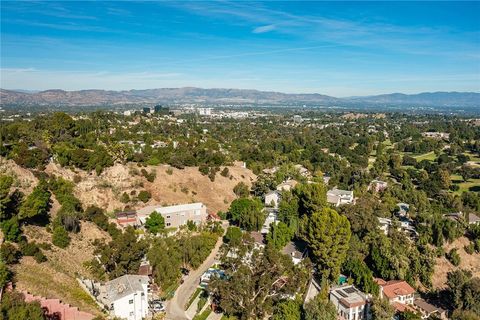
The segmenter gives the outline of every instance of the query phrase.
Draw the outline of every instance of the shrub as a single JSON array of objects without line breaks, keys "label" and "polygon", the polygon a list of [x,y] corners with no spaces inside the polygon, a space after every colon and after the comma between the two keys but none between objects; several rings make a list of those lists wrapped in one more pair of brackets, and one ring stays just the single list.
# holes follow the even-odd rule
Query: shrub
[{"label": "shrub", "polygon": [[12,264],[17,263],[20,257],[20,253],[13,244],[12,244],[8,242],[4,242],[0,247],[0,256],[3,262],[7,264]]},{"label": "shrub", "polygon": [[76,184],[80,183],[82,180],[81,176],[79,175],[75,175],[73,178],[73,182]]},{"label": "shrub", "polygon": [[471,255],[475,252],[475,247],[474,243],[469,243],[468,245],[464,246],[464,250],[467,251],[465,252]]},{"label": "shrub", "polygon": [[229,173],[229,171],[228,167],[224,167],[224,169],[222,170],[220,174],[222,175],[220,176],[227,177],[228,177]]},{"label": "shrub", "polygon": [[145,190],[141,190],[143,191],[140,191],[138,195],[138,199],[145,203],[149,201],[151,198],[151,193]]},{"label": "shrub", "polygon": [[210,170],[208,166],[204,164],[203,164],[199,166],[199,171],[202,175],[206,175],[208,174]]},{"label": "shrub", "polygon": [[173,173],[173,169],[172,168],[168,168],[166,171],[166,172],[168,175],[172,175]]},{"label": "shrub", "polygon": [[33,256],[40,250],[38,245],[34,242],[23,242],[21,245],[21,251],[24,256]]},{"label": "shrub", "polygon": [[20,240],[21,232],[20,226],[17,218],[15,217],[14,217],[10,219],[2,222],[1,224],[1,228],[4,234],[5,240],[8,241],[17,242]]},{"label": "shrub", "polygon": [[70,238],[67,231],[63,228],[63,227],[59,226],[54,229],[52,239],[52,243],[56,246],[61,248],[65,248],[69,245],[70,241]]},{"label": "shrub", "polygon": [[34,258],[37,263],[41,263],[47,261],[47,257],[45,256],[41,250],[39,250],[35,253]]},{"label": "shrub", "polygon": [[120,201],[123,203],[127,203],[131,200],[130,199],[129,195],[125,192],[124,192],[121,197]]},{"label": "shrub", "polygon": [[459,255],[457,251],[457,249],[453,248],[455,249],[451,249],[450,251],[446,256],[446,257],[454,266],[458,266],[460,264],[460,260],[461,260]]}]

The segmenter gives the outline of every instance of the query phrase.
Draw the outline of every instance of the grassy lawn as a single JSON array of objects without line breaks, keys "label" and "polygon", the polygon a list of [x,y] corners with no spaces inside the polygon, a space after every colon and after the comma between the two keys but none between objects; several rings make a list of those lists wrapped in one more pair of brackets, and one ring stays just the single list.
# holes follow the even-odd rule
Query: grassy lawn
[{"label": "grassy lawn", "polygon": [[415,156],[412,156],[419,162],[423,160],[433,161],[437,158],[434,152],[435,151],[432,151],[427,153]]},{"label": "grassy lawn", "polygon": [[201,288],[197,288],[193,295],[190,298],[185,308],[187,310],[191,305],[196,298],[201,292],[202,290]]},{"label": "grassy lawn", "polygon": [[207,319],[207,318],[210,314],[212,312],[211,309],[206,309],[205,311],[200,314],[194,316],[193,320],[203,320]]},{"label": "grassy lawn", "polygon": [[467,191],[473,191],[480,192],[480,179],[471,179],[467,182],[463,182],[458,184],[460,188],[457,192],[460,193]]}]

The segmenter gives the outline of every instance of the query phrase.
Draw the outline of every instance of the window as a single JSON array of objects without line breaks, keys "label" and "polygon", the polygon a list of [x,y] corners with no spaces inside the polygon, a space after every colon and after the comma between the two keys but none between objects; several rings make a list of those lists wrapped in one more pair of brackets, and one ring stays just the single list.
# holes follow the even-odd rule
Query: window
[{"label": "window", "polygon": [[129,304],[133,304],[134,300],[132,298],[130,301],[129,299]]},{"label": "window", "polygon": [[145,293],[143,292],[142,291],[141,296],[145,296]]},{"label": "window", "polygon": [[166,216],[167,220],[168,219],[172,217],[169,215]]},{"label": "window", "polygon": [[167,227],[171,225],[171,223],[167,222],[166,225]]}]

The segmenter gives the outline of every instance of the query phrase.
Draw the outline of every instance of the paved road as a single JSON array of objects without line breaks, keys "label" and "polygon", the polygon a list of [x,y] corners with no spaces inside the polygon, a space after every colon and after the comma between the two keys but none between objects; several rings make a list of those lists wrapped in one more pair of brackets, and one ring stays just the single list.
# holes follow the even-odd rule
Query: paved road
[{"label": "paved road", "polygon": [[[213,265],[217,254],[223,242],[223,237],[219,237],[215,247],[207,258],[199,268],[190,272],[189,275],[184,278],[184,283],[178,287],[172,299],[166,304],[166,320],[190,320],[190,318],[185,312],[184,308],[192,294],[194,293],[199,284],[201,275],[209,268]],[[228,222],[223,222],[222,226],[226,230],[228,226]]]}]

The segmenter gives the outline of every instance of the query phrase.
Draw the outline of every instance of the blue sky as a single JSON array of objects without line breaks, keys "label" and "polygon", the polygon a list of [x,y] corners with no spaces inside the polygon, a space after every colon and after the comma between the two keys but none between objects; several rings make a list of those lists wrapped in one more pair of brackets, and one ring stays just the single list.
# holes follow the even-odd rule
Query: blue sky
[{"label": "blue sky", "polygon": [[117,90],[193,86],[207,88],[242,88],[288,92],[314,92],[336,96],[366,95],[396,92],[413,93],[427,91],[480,91],[480,2],[234,2],[118,2],[17,2],[1,1],[1,87],[8,89],[25,89],[40,90],[56,88],[68,90],[89,89],[110,89]]}]

